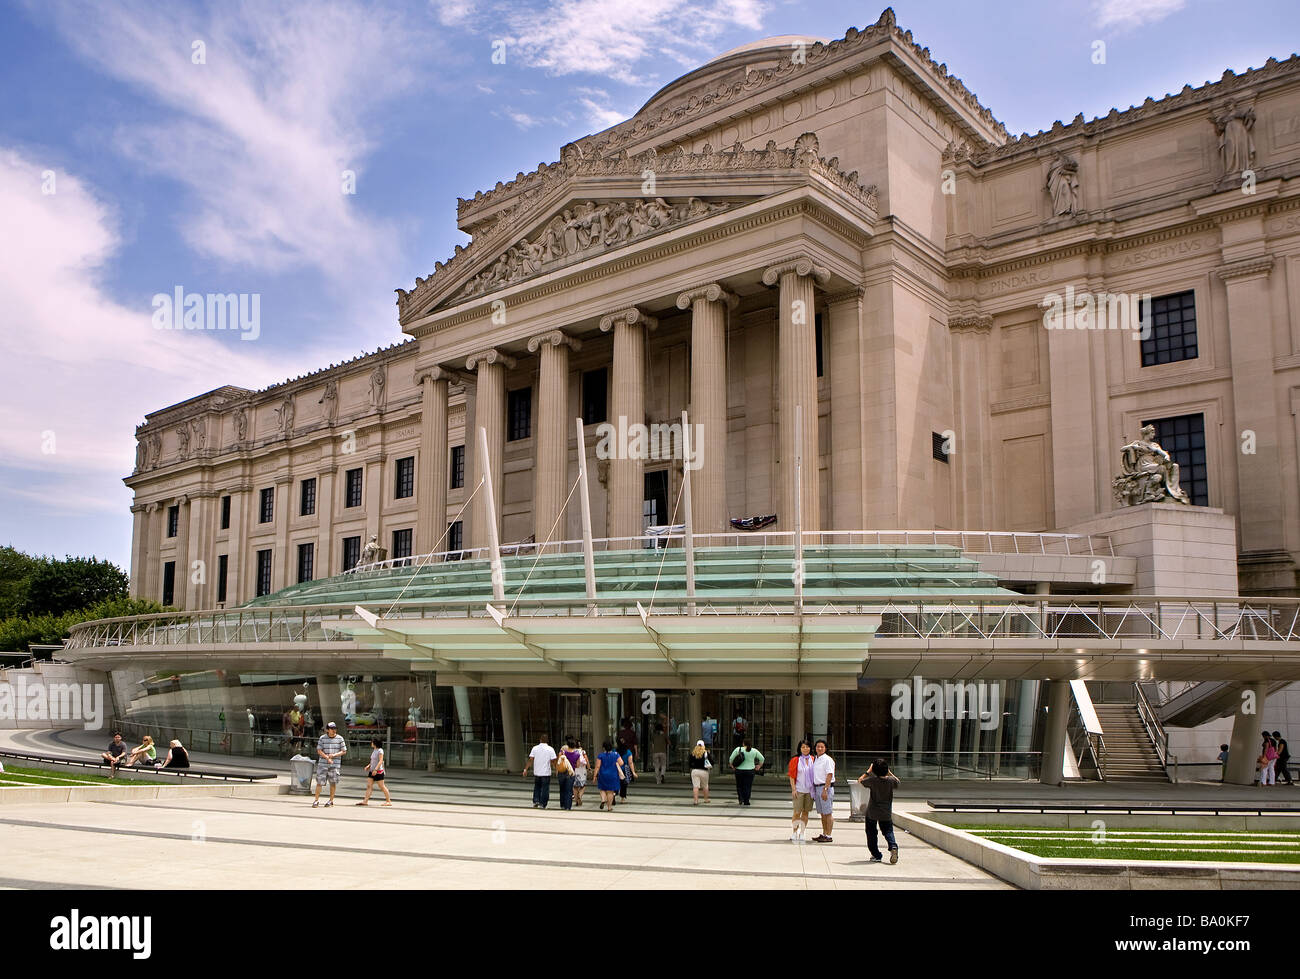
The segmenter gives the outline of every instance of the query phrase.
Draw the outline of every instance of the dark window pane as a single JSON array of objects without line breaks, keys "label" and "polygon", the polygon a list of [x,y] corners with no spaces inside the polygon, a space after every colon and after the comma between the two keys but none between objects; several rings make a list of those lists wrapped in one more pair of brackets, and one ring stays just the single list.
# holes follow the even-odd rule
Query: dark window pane
[{"label": "dark window pane", "polygon": [[1194,290],[1186,292],[1153,298],[1145,312],[1151,324],[1151,335],[1141,341],[1142,366],[1150,366],[1198,358]]},{"label": "dark window pane", "polygon": [[391,557],[395,559],[408,558],[412,555],[413,539],[413,529],[402,529],[393,532],[393,544]]},{"label": "dark window pane", "polygon": [[582,417],[584,425],[599,424],[608,420],[608,376],[605,367],[584,372],[582,376]]},{"label": "dark window pane", "polygon": [[231,510],[231,498],[228,494],[221,498],[221,506],[220,529],[226,530],[230,528]]},{"label": "dark window pane", "polygon": [[361,506],[362,500],[362,469],[358,468],[346,471],[345,507],[349,508]]},{"label": "dark window pane", "polygon": [[356,567],[359,562],[361,551],[361,540],[360,536],[347,537],[343,539],[343,566],[342,570],[346,572]]},{"label": "dark window pane", "polygon": [[396,460],[396,480],[395,495],[396,499],[411,498],[414,494],[414,483],[415,461],[414,457],[407,457]]},{"label": "dark window pane", "polygon": [[507,440],[512,441],[530,438],[531,430],[531,387],[508,392],[508,417]]},{"label": "dark window pane", "polygon": [[[449,525],[447,537],[446,551],[460,551],[463,547],[463,528],[462,521],[459,520]],[[449,555],[447,559],[459,559],[459,555]]]},{"label": "dark window pane", "polygon": [[1199,506],[1209,506],[1208,485],[1208,473],[1203,414],[1195,414],[1145,421],[1143,425],[1153,425],[1156,430],[1156,440],[1180,467],[1179,482],[1193,504]]},{"label": "dark window pane", "polygon": [[941,433],[932,433],[932,457],[936,460],[948,464],[950,461],[948,452],[945,449],[945,438]]},{"label": "dark window pane", "polygon": [[314,543],[308,543],[298,544],[298,575],[297,579],[299,583],[307,582],[313,580],[314,568]]},{"label": "dark window pane", "polygon": [[316,478],[302,480],[300,515],[311,515],[315,513],[316,509]]},{"label": "dark window pane", "polygon": [[818,312],[815,316],[815,346],[816,368],[816,376],[820,377],[824,376],[823,341],[823,315]]},{"label": "dark window pane", "polygon": [[260,491],[260,507],[259,522],[264,523],[272,522],[273,514],[274,488],[265,488]]},{"label": "dark window pane", "polygon": [[162,604],[166,606],[173,605],[175,596],[175,576],[176,566],[175,562],[165,562],[163,572],[163,583]]},{"label": "dark window pane", "polygon": [[451,448],[450,477],[450,488],[455,489],[464,487],[465,465],[464,445],[458,445]]},{"label": "dark window pane", "polygon": [[224,554],[218,556],[217,598],[217,602],[222,603],[226,602],[227,598],[228,564],[228,555]]},{"label": "dark window pane", "polygon": [[268,549],[257,551],[257,588],[256,595],[261,596],[271,593],[272,551]]},{"label": "dark window pane", "polygon": [[167,537],[172,538],[176,537],[178,533],[179,509],[179,505],[173,505],[168,507],[167,514]]}]

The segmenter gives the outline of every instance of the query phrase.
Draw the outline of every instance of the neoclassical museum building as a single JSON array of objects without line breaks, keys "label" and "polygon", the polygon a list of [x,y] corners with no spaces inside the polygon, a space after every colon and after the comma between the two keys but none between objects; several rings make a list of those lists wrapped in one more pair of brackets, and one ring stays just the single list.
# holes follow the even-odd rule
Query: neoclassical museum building
[{"label": "neoclassical museum building", "polygon": [[[573,556],[580,598],[584,529],[599,553],[595,590],[684,587],[673,530],[691,520],[697,565],[766,540],[795,558],[793,532],[830,555],[801,584],[843,597],[833,547],[893,556],[863,595],[952,594],[1258,598],[1281,616],[1298,590],[1300,543],[1300,58],[1294,57],[1017,137],[888,12],[839,39],[772,37],[724,53],[657,91],[631,119],[560,147],[558,158],[458,201],[458,225],[470,240],[397,291],[398,343],[259,392],[228,384],[149,414],[137,431],[131,592],[189,612],[271,607],[328,580],[359,582],[377,561],[392,587],[375,613],[450,558],[487,562],[497,541],[511,561],[505,599],[538,597],[546,548]],[[460,661],[426,639],[431,669],[328,668],[315,661],[255,670],[283,681],[219,696],[277,730],[286,690],[308,684],[331,717],[350,688],[373,710],[418,704],[420,723],[488,742],[571,726],[598,739],[625,712],[698,723],[748,713],[746,729],[776,746],[798,733],[828,734],[851,752],[941,744],[1037,751],[1047,682],[1062,671],[1001,672],[1002,718],[966,731],[891,716],[890,686],[929,673],[916,656],[881,665],[864,651],[849,678],[746,665],[704,682],[668,650],[664,682],[636,669],[625,677],[550,661],[545,642],[524,643],[556,670],[553,683],[534,671],[511,689],[509,668]],[[1151,671],[1148,676],[1084,671],[1095,701],[1140,707],[1126,689],[1153,678],[1146,711],[1209,681],[1266,683],[1273,694],[1300,675]],[[1163,446],[1185,499],[1117,494],[1128,445]],[[744,573],[751,593],[791,577],[788,564]],[[175,708],[209,702],[172,682]],[[939,555],[950,564],[911,581],[918,564]],[[934,677],[994,677],[946,665]],[[662,691],[653,711],[640,711],[651,683]],[[161,660],[131,663],[148,677]],[[1206,707],[1196,724],[1227,715]]]}]

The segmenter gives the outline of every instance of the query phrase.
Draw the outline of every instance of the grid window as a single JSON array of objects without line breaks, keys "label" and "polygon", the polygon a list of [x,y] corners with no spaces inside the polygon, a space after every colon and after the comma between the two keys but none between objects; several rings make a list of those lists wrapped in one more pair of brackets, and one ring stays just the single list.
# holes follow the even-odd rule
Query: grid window
[{"label": "grid window", "polygon": [[[446,550],[450,552],[455,551],[460,551],[463,547],[463,522],[458,520],[448,526]],[[460,555],[449,555],[447,559],[459,559]]]},{"label": "grid window", "polygon": [[508,399],[508,422],[507,441],[514,441],[529,438],[531,433],[531,387],[528,387],[509,392]]},{"label": "grid window", "polygon": [[593,370],[585,371],[582,375],[582,417],[585,425],[599,424],[608,420],[608,397],[607,370],[603,368]]},{"label": "grid window", "polygon": [[315,514],[316,510],[316,478],[311,478],[302,480],[301,489],[301,498],[300,515],[306,516]]},{"label": "grid window", "polygon": [[342,571],[347,572],[356,567],[360,560],[361,548],[361,536],[345,537],[342,542],[343,564]]},{"label": "grid window", "polygon": [[179,513],[179,505],[170,505],[167,510],[167,537],[172,538],[176,537],[178,533]]},{"label": "grid window", "polygon": [[162,604],[165,606],[170,606],[174,604],[175,592],[175,580],[176,562],[165,562],[163,570],[163,581]]},{"label": "grid window", "polygon": [[394,531],[392,537],[392,559],[411,558],[413,546],[413,530],[408,528]]},{"label": "grid window", "polygon": [[221,498],[220,530],[228,530],[230,527],[231,511],[231,496],[226,495]]},{"label": "grid window", "polygon": [[272,553],[270,549],[257,551],[257,596],[269,595],[271,591]]},{"label": "grid window", "polygon": [[217,599],[217,603],[225,603],[227,599],[228,567],[228,555],[223,554],[218,556]]},{"label": "grid window", "polygon": [[465,469],[465,460],[464,445],[452,446],[451,452],[450,471],[450,489],[456,489],[464,487]]},{"label": "grid window", "polygon": [[411,498],[414,493],[415,457],[411,456],[398,459],[396,463],[396,475],[395,498],[400,499]]},{"label": "grid window", "polygon": [[362,502],[362,468],[346,470],[345,508],[359,507]]},{"label": "grid window", "polygon": [[1143,425],[1153,425],[1156,430],[1156,440],[1180,467],[1179,482],[1194,506],[1209,506],[1207,457],[1203,413],[1144,421]]},{"label": "grid window", "polygon": [[265,488],[260,491],[260,501],[259,522],[264,523],[272,522],[274,509],[274,488]]},{"label": "grid window", "polygon": [[1141,341],[1142,355],[1142,366],[1150,366],[1198,358],[1198,350],[1194,291],[1189,291],[1153,298],[1145,312],[1150,319],[1150,336]]},{"label": "grid window", "polygon": [[943,434],[932,432],[932,457],[936,460],[948,464],[950,461],[948,452],[946,449],[946,440]]},{"label": "grid window", "polygon": [[314,542],[298,544],[298,574],[297,581],[300,583],[312,581],[314,570]]}]

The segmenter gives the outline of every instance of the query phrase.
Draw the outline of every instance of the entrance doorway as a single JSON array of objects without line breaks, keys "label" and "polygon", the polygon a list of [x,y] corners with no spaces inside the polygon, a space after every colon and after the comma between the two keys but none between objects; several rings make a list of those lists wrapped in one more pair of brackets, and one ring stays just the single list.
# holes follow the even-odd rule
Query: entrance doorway
[{"label": "entrance doorway", "polygon": [[732,749],[739,745],[744,737],[748,737],[752,745],[762,753],[770,765],[783,761],[788,753],[791,736],[789,729],[787,699],[790,694],[759,691],[722,692],[718,699],[718,736],[714,746],[720,757],[727,758]]}]

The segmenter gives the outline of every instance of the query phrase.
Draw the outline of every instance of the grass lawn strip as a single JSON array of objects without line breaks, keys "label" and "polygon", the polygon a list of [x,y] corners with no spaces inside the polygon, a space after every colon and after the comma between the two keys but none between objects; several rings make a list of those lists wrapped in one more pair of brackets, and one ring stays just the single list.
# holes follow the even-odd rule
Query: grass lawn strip
[{"label": "grass lawn strip", "polygon": [[1188,860],[1300,864],[1300,833],[1246,833],[1205,830],[1174,831],[1168,830],[1108,830],[1103,841],[1095,840],[1096,830],[977,825],[952,827],[977,836],[1042,857],[1124,860]]},{"label": "grass lawn strip", "polygon": [[0,785],[8,776],[39,781],[48,784],[79,784],[83,785],[124,784],[142,783],[147,784],[170,784],[158,779],[118,779],[88,771],[84,772],[69,770],[53,771],[42,769],[6,766],[5,772],[0,774]]}]

